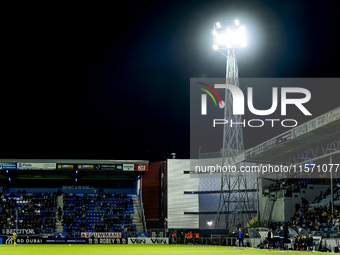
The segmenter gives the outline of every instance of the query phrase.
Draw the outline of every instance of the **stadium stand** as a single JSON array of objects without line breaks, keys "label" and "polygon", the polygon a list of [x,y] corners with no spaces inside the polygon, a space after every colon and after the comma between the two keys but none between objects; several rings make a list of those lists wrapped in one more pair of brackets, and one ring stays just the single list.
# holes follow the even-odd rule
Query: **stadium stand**
[{"label": "stadium stand", "polygon": [[285,192],[285,197],[291,197],[292,193],[295,192],[300,192],[301,189],[306,188],[308,184],[319,184],[317,185],[325,184],[329,185],[329,180],[327,179],[321,179],[323,178],[318,179],[314,178],[314,179],[302,175],[298,177],[300,178],[288,178],[290,179],[284,178],[279,180],[274,184],[270,184],[268,188],[270,193],[271,192],[275,191],[284,190]]},{"label": "stadium stand", "polygon": [[8,194],[5,193],[1,194],[0,219],[0,224],[3,228],[12,229],[16,228],[16,224],[15,220],[16,216],[16,212],[18,215],[18,227],[24,229],[34,229],[36,233],[46,233],[46,234],[55,232],[55,228],[56,194],[45,193],[45,194],[38,193],[28,194],[24,190],[16,193],[12,193]]},{"label": "stadium stand", "polygon": [[[303,201],[301,206],[298,202],[295,206],[295,213],[288,222],[276,222],[271,226],[277,230],[279,226],[286,225],[296,229],[299,228],[305,229],[309,233],[315,236],[322,236],[325,238],[335,237],[340,238],[340,181],[335,181],[333,187],[334,212],[332,214],[331,197],[331,189],[329,188],[317,195],[312,203],[309,206],[307,200]],[[292,189],[296,191],[304,186],[309,180],[280,180],[277,185],[272,185],[271,190],[287,189]],[[325,180],[314,180],[314,182],[318,182],[322,181],[325,182]],[[288,190],[285,194],[289,196]]]},{"label": "stadium stand", "polygon": [[123,236],[135,236],[136,232],[136,228],[135,224],[132,224],[132,218],[131,216],[134,212],[132,197],[128,196],[124,193],[116,194],[98,192],[100,194],[69,194],[65,193],[63,196],[64,209],[63,220],[63,230],[69,235],[80,237],[80,232],[121,232]]}]

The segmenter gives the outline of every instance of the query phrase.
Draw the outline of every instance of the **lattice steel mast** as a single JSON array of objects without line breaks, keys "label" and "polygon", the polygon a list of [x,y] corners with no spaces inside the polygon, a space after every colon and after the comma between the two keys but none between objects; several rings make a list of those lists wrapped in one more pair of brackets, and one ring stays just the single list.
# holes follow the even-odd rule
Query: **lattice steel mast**
[{"label": "lattice steel mast", "polygon": [[[229,228],[240,223],[242,227],[251,219],[253,213],[248,213],[250,210],[250,197],[249,197],[246,177],[244,173],[233,173],[228,172],[222,173],[221,180],[221,187],[218,211],[216,219],[215,228]],[[239,87],[238,66],[236,56],[242,47],[246,46],[246,37],[242,38],[242,34],[245,30],[244,26],[239,26],[239,21],[234,21],[233,25],[226,23],[226,33],[221,33],[220,30],[225,31],[220,23],[216,23],[213,33],[215,37],[214,49],[219,51],[227,59],[226,64],[226,84],[233,85]],[[228,124],[224,124],[222,159],[222,165],[229,166],[235,166],[235,157],[244,150],[243,137],[243,132],[242,119],[240,115],[233,115],[233,100],[232,93],[226,89],[225,94],[225,105],[224,118],[228,120]],[[229,125],[231,119],[233,123],[241,123],[231,126]],[[235,36],[239,36],[235,41]]]}]

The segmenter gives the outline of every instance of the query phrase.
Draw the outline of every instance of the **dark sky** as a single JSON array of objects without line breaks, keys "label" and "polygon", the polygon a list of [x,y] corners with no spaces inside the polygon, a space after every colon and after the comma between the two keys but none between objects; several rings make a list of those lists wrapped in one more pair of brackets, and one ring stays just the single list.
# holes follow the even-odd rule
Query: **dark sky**
[{"label": "dark sky", "polygon": [[[246,19],[250,39],[248,47],[239,58],[239,77],[339,77],[339,36],[340,26],[338,8],[333,1],[239,1],[159,1],[155,2],[125,1],[109,5],[59,5],[55,4],[9,6],[4,10],[7,14],[2,35],[3,71],[1,90],[1,158],[68,158],[165,160],[175,151],[179,158],[189,158],[189,100],[190,77],[225,77],[225,59],[212,49],[212,31],[214,22],[221,20]],[[336,93],[340,94],[340,88],[335,86],[332,100],[327,99],[329,92],[316,88],[312,95],[323,95],[319,105],[310,110],[319,114],[339,106],[340,102],[333,98]],[[270,138],[272,133],[248,141],[246,147],[251,147]]]}]

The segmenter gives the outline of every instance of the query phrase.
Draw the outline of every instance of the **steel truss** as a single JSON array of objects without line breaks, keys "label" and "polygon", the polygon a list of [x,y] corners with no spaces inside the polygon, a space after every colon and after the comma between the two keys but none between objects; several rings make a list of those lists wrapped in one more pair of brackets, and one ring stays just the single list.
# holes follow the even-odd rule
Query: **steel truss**
[{"label": "steel truss", "polygon": [[[245,174],[238,171],[238,173],[227,172],[222,174],[221,181],[220,197],[217,215],[216,219],[215,228],[232,228],[236,224],[244,227],[248,221],[252,219],[257,213],[253,211],[255,206],[254,199],[254,187],[254,181],[256,184],[256,179],[247,179]],[[231,127],[228,125],[224,125],[222,157],[222,166],[235,166],[239,169],[240,165],[235,163],[235,157],[239,154],[244,151],[243,136],[242,125],[235,125]],[[226,67],[226,83],[232,85],[239,87],[238,68],[235,49],[229,49],[225,55],[222,51],[219,52],[227,58]],[[229,90],[225,90],[225,110],[224,115],[225,119],[231,120],[235,123],[241,123],[242,119],[240,115],[233,115],[233,99],[232,94]]]}]

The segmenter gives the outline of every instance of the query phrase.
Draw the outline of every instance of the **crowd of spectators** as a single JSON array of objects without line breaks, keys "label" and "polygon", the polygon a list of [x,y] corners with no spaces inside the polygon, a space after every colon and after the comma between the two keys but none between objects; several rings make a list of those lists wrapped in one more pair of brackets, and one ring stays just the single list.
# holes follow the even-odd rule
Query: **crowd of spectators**
[{"label": "crowd of spectators", "polygon": [[287,178],[279,179],[274,185],[273,183],[269,185],[269,192],[277,191],[280,190],[284,190],[285,192],[285,197],[290,197],[292,196],[292,192],[300,192],[301,188],[305,188],[306,189],[308,184],[317,184],[330,185],[330,180],[328,179],[322,178],[318,179],[314,178],[309,178],[309,176],[303,175],[299,176],[296,176],[296,178]]},{"label": "crowd of spectators", "polygon": [[79,236],[81,232],[120,232],[124,233],[131,232],[135,233],[136,229],[132,222],[131,214],[133,213],[133,200],[124,193],[119,193],[113,194],[100,192],[97,194],[93,194],[89,195],[87,194],[82,195],[70,194],[64,193],[64,205],[63,209],[64,213],[62,221],[63,221],[64,232],[65,231],[76,236]]},{"label": "crowd of spectators", "polygon": [[298,237],[294,237],[292,244],[293,250],[303,251],[304,250],[311,250],[313,246],[313,238],[311,234],[307,237],[306,235],[302,235],[302,237],[296,236]]},{"label": "crowd of spectators", "polygon": [[334,206],[334,212],[332,215],[331,205],[327,206],[322,206],[318,207],[310,208],[306,205],[302,205],[304,206],[299,207],[298,211],[296,211],[294,215],[289,222],[292,227],[296,228],[301,227],[308,230],[313,231],[319,231],[323,228],[339,228],[340,217],[339,212],[340,208],[339,204]]},{"label": "crowd of spectators", "polygon": [[271,192],[279,190],[286,190],[286,195],[287,197],[291,196],[292,192],[299,192],[301,188],[307,188],[308,180],[309,179],[280,179],[274,184],[270,184],[269,189],[270,193]]},{"label": "crowd of spectators", "polygon": [[[326,191],[322,192],[320,192],[320,194],[316,196],[312,203],[313,204],[322,202],[322,200],[327,198],[327,196],[331,195],[331,190],[329,186]],[[340,182],[337,182],[333,184],[333,200],[336,201],[340,200]]]},{"label": "crowd of spectators", "polygon": [[[55,228],[56,193],[52,194],[48,193],[43,194],[39,193],[28,194],[25,190],[14,193],[13,191],[9,194],[3,193],[1,194],[0,211],[0,225],[5,229],[14,229],[18,224],[18,228],[23,229],[34,229],[36,233],[42,232],[49,233],[54,232]],[[18,218],[18,222],[16,222],[16,218]]]},{"label": "crowd of spectators", "polygon": [[[333,179],[333,186],[330,188],[331,180],[326,178],[316,179],[307,179],[309,178],[299,179],[282,179],[268,188],[270,192],[282,190],[284,191],[284,197],[291,197],[293,192],[300,192],[302,188],[307,188],[307,184],[315,184],[328,185],[328,187],[315,197],[310,205],[307,200],[301,197],[301,203],[296,203],[295,208],[295,213],[288,222],[279,222],[278,224],[297,229],[301,228],[314,235],[316,234],[325,237],[340,237],[340,179]],[[302,236],[293,240],[294,248],[296,250],[306,250],[306,248],[310,246],[311,242],[310,237]],[[331,192],[333,188],[333,205],[332,203]],[[276,229],[275,223],[270,226]]]},{"label": "crowd of spectators", "polygon": [[[331,197],[330,199],[331,191],[331,186],[324,191],[320,192],[320,194],[316,196],[312,204],[308,206],[308,203],[302,203],[302,207],[297,203],[295,206],[295,214],[293,215],[288,223],[291,226],[295,228],[301,227],[309,231],[332,231],[338,233],[340,226],[340,203],[336,202],[340,200],[340,182],[335,180],[334,186],[332,186],[334,198],[333,199],[334,204],[332,207]],[[322,201],[326,201],[325,203]]]}]

